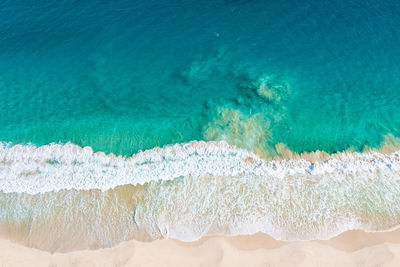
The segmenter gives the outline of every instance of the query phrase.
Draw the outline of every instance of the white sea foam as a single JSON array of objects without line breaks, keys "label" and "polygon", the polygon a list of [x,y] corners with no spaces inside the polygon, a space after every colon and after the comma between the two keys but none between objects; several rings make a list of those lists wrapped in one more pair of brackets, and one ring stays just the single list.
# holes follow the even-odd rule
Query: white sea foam
[{"label": "white sea foam", "polygon": [[94,153],[90,147],[83,148],[69,143],[64,145],[54,144],[38,147],[30,145],[22,145],[8,146],[4,144],[0,147],[0,189],[4,192],[23,192],[34,194],[65,189],[75,189],[82,190],[97,189],[106,190],[121,185],[130,184],[135,185],[157,180],[170,180],[180,176],[185,176],[189,175],[200,176],[208,173],[214,175],[235,175],[252,171],[257,173],[261,170],[254,169],[244,161],[249,157],[261,162],[256,156],[246,151],[233,148],[225,143],[206,142],[192,142],[185,144],[178,144],[161,148],[157,148],[138,153],[130,157],[115,156],[102,153]]},{"label": "white sea foam", "polygon": [[29,245],[51,250],[59,249],[108,247],[133,238],[143,238],[149,240],[171,237],[187,241],[195,240],[205,235],[218,234],[234,235],[264,232],[280,240],[328,239],[346,230],[385,231],[398,227],[400,220],[400,153],[385,154],[377,152],[348,152],[331,155],[327,160],[313,163],[303,159],[295,160],[265,161],[253,153],[232,147],[223,142],[191,142],[141,152],[127,158],[95,153],[88,147],[84,148],[71,144],[55,144],[39,147],[28,145],[1,145],[0,150],[0,227],[8,233],[18,231],[20,240]]},{"label": "white sea foam", "polygon": [[355,152],[338,154],[323,162],[312,163],[302,159],[298,160],[268,161],[263,160],[256,155],[245,150],[235,148],[224,142],[204,142],[200,141],[166,146],[162,148],[156,148],[135,154],[131,157],[116,156],[112,154],[96,153],[89,147],[82,148],[71,143],[63,144],[52,144],[39,147],[31,145],[17,145],[11,146],[4,143],[0,146],[0,189],[4,192],[22,192],[33,194],[70,189],[84,190],[95,189],[108,190],[120,185],[130,184],[134,185],[159,180],[171,180],[177,177],[186,176],[201,176],[205,175],[222,176],[253,175],[281,179],[285,177],[299,175],[309,177],[318,177],[323,180],[330,179],[340,180],[352,175],[356,180],[374,179],[374,174],[378,173],[390,179],[398,178],[400,174],[400,152],[387,155],[377,152],[371,152],[359,153]]}]

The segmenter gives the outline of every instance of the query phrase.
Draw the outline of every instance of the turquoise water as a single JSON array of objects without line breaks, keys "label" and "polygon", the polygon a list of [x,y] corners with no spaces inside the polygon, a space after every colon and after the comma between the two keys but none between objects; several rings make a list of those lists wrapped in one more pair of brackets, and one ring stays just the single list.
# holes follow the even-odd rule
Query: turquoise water
[{"label": "turquoise water", "polygon": [[154,147],[197,140],[225,140],[232,144],[249,150],[262,151],[266,156],[275,155],[274,145],[280,143],[297,152],[323,150],[331,153],[351,148],[360,150],[365,146],[379,147],[385,135],[400,136],[400,52],[398,48],[400,43],[400,4],[396,1],[289,1],[116,1],[99,3],[83,1],[34,2],[28,1],[1,1],[0,7],[0,138],[2,142],[44,144],[55,142],[70,142],[83,146],[91,146],[94,150],[126,155]]},{"label": "turquoise water", "polygon": [[[71,1],[7,1],[0,1],[0,236],[34,247],[51,251],[64,251],[110,247],[131,239],[150,240],[165,238],[193,241],[207,235],[235,235],[262,232],[280,240],[301,240],[328,239],[348,230],[387,231],[399,228],[400,210],[400,2],[386,0],[226,1]],[[380,148],[384,141],[394,146],[382,153],[372,152],[365,147]],[[349,150],[338,154],[314,153],[298,157],[286,149],[300,153],[320,150],[331,153]]]}]

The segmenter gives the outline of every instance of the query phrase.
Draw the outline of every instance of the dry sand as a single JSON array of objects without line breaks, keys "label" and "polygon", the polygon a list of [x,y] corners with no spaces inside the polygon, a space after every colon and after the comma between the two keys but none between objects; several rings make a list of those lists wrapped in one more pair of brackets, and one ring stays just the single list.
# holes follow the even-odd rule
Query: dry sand
[{"label": "dry sand", "polygon": [[207,237],[195,242],[187,243],[174,240],[162,240],[149,243],[134,241],[125,242],[115,248],[90,251],[78,251],[67,253],[57,253],[51,254],[47,252],[22,246],[0,238],[0,266],[135,266],[273,266],[392,266],[400,266],[400,229],[392,232],[380,233],[366,233],[359,231],[350,231],[326,241],[286,242],[277,241],[263,233],[249,236],[225,237]]}]

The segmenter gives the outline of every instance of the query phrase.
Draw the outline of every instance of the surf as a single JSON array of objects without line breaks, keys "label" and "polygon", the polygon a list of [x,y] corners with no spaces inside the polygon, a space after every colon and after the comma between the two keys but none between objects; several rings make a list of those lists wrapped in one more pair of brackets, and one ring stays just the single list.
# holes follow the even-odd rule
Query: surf
[{"label": "surf", "polygon": [[381,151],[345,152],[330,155],[328,159],[313,162],[303,158],[266,160],[251,152],[231,146],[225,142],[207,142],[201,141],[166,146],[145,151],[126,157],[96,152],[89,147],[82,147],[72,144],[52,144],[39,147],[32,145],[12,145],[3,143],[0,149],[0,234],[26,245],[52,251],[63,251],[111,247],[129,239],[150,240],[173,238],[185,241],[192,241],[208,235],[236,235],[263,232],[279,240],[301,240],[328,239],[347,230],[386,231],[397,228],[400,217],[400,150],[386,154]]}]

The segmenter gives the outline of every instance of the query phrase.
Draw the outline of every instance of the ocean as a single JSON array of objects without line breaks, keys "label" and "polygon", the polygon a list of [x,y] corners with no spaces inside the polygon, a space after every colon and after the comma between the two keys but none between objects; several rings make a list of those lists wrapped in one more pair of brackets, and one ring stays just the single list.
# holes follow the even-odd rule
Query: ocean
[{"label": "ocean", "polygon": [[151,240],[171,237],[189,242],[211,234],[237,235],[264,232],[280,240],[300,240],[327,239],[347,230],[385,231],[397,228],[400,222],[400,46],[400,2],[385,0],[226,1],[126,1],[6,1],[0,4],[0,234],[27,245],[51,251],[111,247],[130,239]]}]

